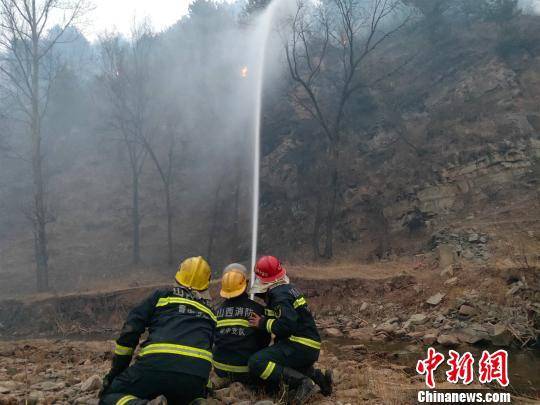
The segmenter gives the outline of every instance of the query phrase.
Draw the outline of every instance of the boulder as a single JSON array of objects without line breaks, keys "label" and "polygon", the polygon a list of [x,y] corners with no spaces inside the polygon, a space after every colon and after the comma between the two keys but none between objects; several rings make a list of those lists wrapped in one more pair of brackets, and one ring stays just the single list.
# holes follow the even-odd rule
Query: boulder
[{"label": "boulder", "polygon": [[385,322],[377,326],[375,330],[379,333],[381,331],[386,333],[391,334],[395,333],[399,328],[399,324],[397,323],[393,323]]},{"label": "boulder", "polygon": [[421,331],[413,331],[415,332],[410,332],[406,335],[412,339],[417,340],[422,338],[425,334],[425,332]]},{"label": "boulder", "polygon": [[45,381],[40,383],[32,385],[32,387],[31,388],[42,391],[57,391],[62,389],[66,387],[64,382]]},{"label": "boulder", "polygon": [[348,332],[349,339],[350,338],[354,340],[369,340],[370,336],[369,330],[365,329],[358,329],[356,330],[352,330]]},{"label": "boulder", "polygon": [[81,385],[81,391],[85,392],[90,391],[95,391],[100,389],[102,385],[102,381],[100,377],[97,375],[92,375],[92,376],[84,381]]},{"label": "boulder", "polygon": [[445,269],[455,264],[457,260],[456,255],[455,249],[456,250],[454,246],[450,244],[442,244],[437,247],[438,260],[440,269]]},{"label": "boulder", "polygon": [[29,395],[28,394],[28,399],[26,403],[29,405],[37,404],[45,399],[45,396],[43,392],[37,391],[31,391]]},{"label": "boulder", "polygon": [[439,305],[443,298],[444,298],[445,294],[439,292],[439,293],[436,294],[427,299],[426,302],[428,304],[434,306]]},{"label": "boulder", "polygon": [[355,352],[362,353],[363,354],[368,352],[367,347],[363,344],[355,344],[357,345],[352,345],[342,346],[341,349],[346,350],[350,350]]},{"label": "boulder", "polygon": [[[0,387],[4,390],[8,390],[6,391],[11,392],[17,390],[20,385],[22,384],[14,381],[0,381]],[[1,393],[3,393],[1,389],[0,392]]]},{"label": "boulder", "polygon": [[352,398],[356,399],[360,398],[361,393],[360,389],[356,388],[352,388],[350,389],[342,390],[339,392],[340,396],[348,398]]},{"label": "boulder", "polygon": [[73,403],[76,405],[98,405],[99,401],[99,399],[95,398],[95,395],[88,395],[86,396],[77,398]]},{"label": "boulder", "polygon": [[323,330],[324,335],[328,337],[338,338],[343,336],[343,334],[339,329],[335,328],[327,328]]},{"label": "boulder", "polygon": [[368,303],[366,302],[362,302],[362,303],[359,310],[361,311],[365,311],[368,307]]},{"label": "boulder", "polygon": [[521,281],[515,282],[517,283],[512,284],[508,291],[507,290],[506,295],[513,295],[517,293],[524,285]]},{"label": "boulder", "polygon": [[11,392],[12,391],[8,388],[3,386],[0,386],[0,394],[7,394]]},{"label": "boulder", "polygon": [[444,282],[445,285],[450,285],[448,286],[456,285],[458,280],[458,278],[457,277],[453,277],[449,279]]},{"label": "boulder", "polygon": [[443,269],[440,273],[441,277],[450,276],[451,278],[454,274],[454,269],[453,265],[450,265]]},{"label": "boulder", "polygon": [[473,345],[481,342],[485,340],[487,336],[488,335],[482,335],[478,333],[474,333],[476,332],[470,328],[468,328],[460,331],[455,334],[458,338],[460,342],[468,344],[473,344]]},{"label": "boulder", "polygon": [[458,345],[459,344],[459,340],[455,335],[449,334],[443,334],[437,337],[437,343],[445,347],[454,347]]},{"label": "boulder", "polygon": [[437,340],[437,334],[435,333],[426,333],[422,338],[422,342],[426,345],[430,346],[434,344]]},{"label": "boulder", "polygon": [[500,323],[494,325],[492,333],[490,335],[490,339],[493,345],[496,346],[508,347],[513,342],[514,338],[513,334],[510,331],[504,324]]},{"label": "boulder", "polygon": [[466,304],[462,304],[464,305],[461,305],[458,312],[460,316],[466,317],[470,317],[475,315],[477,312],[476,308]]},{"label": "boulder", "polygon": [[426,314],[420,313],[419,314],[415,314],[410,317],[408,321],[410,324],[415,325],[421,325],[425,324],[428,320],[428,316]]}]

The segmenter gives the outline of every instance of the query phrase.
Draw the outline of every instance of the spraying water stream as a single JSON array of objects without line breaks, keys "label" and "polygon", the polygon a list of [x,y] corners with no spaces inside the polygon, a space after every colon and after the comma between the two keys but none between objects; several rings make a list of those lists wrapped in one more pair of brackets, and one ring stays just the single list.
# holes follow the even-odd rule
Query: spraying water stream
[{"label": "spraying water stream", "polygon": [[251,276],[250,281],[252,286],[255,278],[254,271],[257,258],[258,245],[259,205],[260,177],[260,159],[262,112],[264,80],[268,54],[267,50],[274,22],[282,5],[288,0],[274,0],[269,5],[258,21],[258,32],[256,36],[260,41],[254,44],[255,46],[260,45],[259,51],[256,57],[258,63],[256,75],[255,113],[253,133],[254,134],[253,151],[252,216],[251,267]]}]

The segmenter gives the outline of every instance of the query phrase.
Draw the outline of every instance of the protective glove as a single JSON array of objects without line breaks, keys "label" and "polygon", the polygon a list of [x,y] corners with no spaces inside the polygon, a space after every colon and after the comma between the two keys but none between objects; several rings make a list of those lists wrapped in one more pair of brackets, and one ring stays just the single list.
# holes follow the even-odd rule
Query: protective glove
[{"label": "protective glove", "polygon": [[112,360],[112,364],[111,369],[108,374],[105,375],[102,382],[102,387],[99,393],[100,399],[102,396],[110,386],[115,378],[125,370],[129,365],[131,361],[131,356],[125,356],[115,355]]},{"label": "protective glove", "polygon": [[259,329],[263,328],[265,324],[265,317],[262,317],[255,313],[252,313],[249,320],[249,323],[251,327]]},{"label": "protective glove", "polygon": [[98,394],[98,398],[100,398],[101,399],[110,386],[114,378],[115,377],[110,374],[112,373],[109,373],[105,375],[102,381],[102,386]]}]

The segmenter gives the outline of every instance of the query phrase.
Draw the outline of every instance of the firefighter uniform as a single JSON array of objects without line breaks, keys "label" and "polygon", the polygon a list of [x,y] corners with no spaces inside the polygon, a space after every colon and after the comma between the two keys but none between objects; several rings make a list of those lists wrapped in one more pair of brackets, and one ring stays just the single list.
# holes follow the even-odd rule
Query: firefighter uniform
[{"label": "firefighter uniform", "polygon": [[321,340],[313,317],[307,306],[307,301],[300,291],[291,284],[282,284],[268,290],[267,295],[267,308],[259,326],[275,336],[275,342],[273,346],[264,349],[254,354],[249,361],[249,370],[252,375],[270,383],[279,383],[283,376],[283,368],[291,368],[306,374],[318,359],[321,346]]},{"label": "firefighter uniform", "polygon": [[[116,404],[121,405],[135,405],[163,394],[170,405],[188,404],[195,399],[206,396],[206,387],[212,364],[212,343],[217,319],[208,302],[196,292],[182,286],[164,290],[157,291],[130,312],[116,343],[115,354],[110,375],[112,382],[101,395],[100,405]],[[141,335],[147,328],[149,333],[147,339],[142,345],[136,361],[133,365],[127,368]]]},{"label": "firefighter uniform", "polygon": [[225,300],[217,310],[217,328],[214,342],[213,359],[214,370],[219,377],[226,378],[234,381],[249,382],[249,376],[248,361],[252,354],[268,346],[272,336],[265,330],[251,328],[249,324],[249,317],[254,313],[260,316],[264,315],[264,307],[249,298],[247,294],[243,293],[239,296]]}]

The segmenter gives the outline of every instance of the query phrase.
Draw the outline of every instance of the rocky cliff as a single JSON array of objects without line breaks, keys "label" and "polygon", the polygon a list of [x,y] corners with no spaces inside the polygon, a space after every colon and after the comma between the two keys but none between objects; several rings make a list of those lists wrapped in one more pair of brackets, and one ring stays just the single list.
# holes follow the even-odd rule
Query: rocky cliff
[{"label": "rocky cliff", "polygon": [[[358,123],[354,131],[347,134],[341,148],[341,179],[337,243],[340,256],[371,259],[429,251],[437,245],[441,233],[470,259],[487,260],[494,255],[535,262],[540,244],[540,206],[539,202],[540,156],[540,40],[523,48],[515,44],[511,52],[501,52],[501,36],[494,33],[489,23],[472,28],[456,28],[444,41],[430,42],[422,32],[413,32],[392,41],[384,51],[388,54],[413,55],[409,64],[380,86],[370,90],[371,106],[360,106],[353,114],[353,121]],[[310,180],[323,165],[313,150],[310,123],[305,121],[289,131],[265,157],[263,196],[268,205],[263,209],[264,245],[285,252],[307,254],[314,213],[313,195],[310,191]],[[521,38],[540,38],[538,17],[523,17],[519,24]],[[481,256],[454,241],[461,238],[467,242],[473,234],[485,234],[487,248]]]}]

